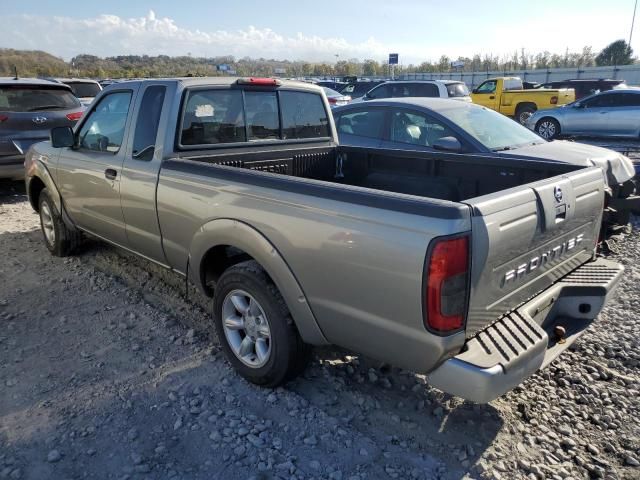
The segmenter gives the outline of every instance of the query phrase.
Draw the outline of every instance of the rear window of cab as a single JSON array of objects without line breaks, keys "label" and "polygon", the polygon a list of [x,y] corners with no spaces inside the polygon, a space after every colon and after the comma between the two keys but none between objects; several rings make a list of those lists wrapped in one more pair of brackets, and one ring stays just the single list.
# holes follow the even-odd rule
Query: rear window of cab
[{"label": "rear window of cab", "polygon": [[318,93],[289,90],[249,90],[217,88],[195,89],[188,91],[184,103],[179,146],[192,147],[199,146],[203,147],[228,144],[262,141],[274,141],[312,139],[330,137],[329,120],[321,97]]}]

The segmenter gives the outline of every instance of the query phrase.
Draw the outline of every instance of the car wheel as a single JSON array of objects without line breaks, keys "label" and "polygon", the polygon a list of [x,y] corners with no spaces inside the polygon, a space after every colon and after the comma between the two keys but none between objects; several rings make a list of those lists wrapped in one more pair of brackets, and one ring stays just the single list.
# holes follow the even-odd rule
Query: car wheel
[{"label": "car wheel", "polygon": [[47,189],[45,188],[40,192],[39,199],[39,210],[41,229],[43,233],[45,244],[47,248],[53,255],[62,257],[67,256],[72,253],[81,241],[81,233],[68,227],[64,222],[54,203],[51,199]]},{"label": "car wheel", "polygon": [[535,106],[531,105],[525,105],[520,107],[519,107],[516,113],[516,119],[520,124],[525,125],[527,121],[532,114],[536,112]]},{"label": "car wheel", "polygon": [[214,325],[218,338],[228,360],[241,376],[255,384],[268,387],[275,387],[293,378],[303,371],[310,357],[311,347],[303,342],[296,328],[287,306],[278,289],[258,263],[254,261],[247,261],[231,267],[222,274],[215,288],[214,305]]},{"label": "car wheel", "polygon": [[535,131],[542,137],[548,140],[556,139],[560,133],[560,127],[559,123],[555,119],[548,117],[542,119],[537,123],[535,127]]}]

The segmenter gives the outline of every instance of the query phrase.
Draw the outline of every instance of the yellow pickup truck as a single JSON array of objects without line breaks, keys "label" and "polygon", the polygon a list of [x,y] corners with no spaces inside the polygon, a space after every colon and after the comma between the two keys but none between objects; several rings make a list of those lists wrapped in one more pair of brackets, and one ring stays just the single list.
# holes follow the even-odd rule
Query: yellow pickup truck
[{"label": "yellow pickup truck", "polygon": [[473,102],[497,111],[505,115],[513,117],[522,124],[536,111],[553,108],[575,101],[575,91],[571,89],[529,89],[525,90],[521,79],[517,77],[499,77],[486,80],[473,90],[471,96]]}]

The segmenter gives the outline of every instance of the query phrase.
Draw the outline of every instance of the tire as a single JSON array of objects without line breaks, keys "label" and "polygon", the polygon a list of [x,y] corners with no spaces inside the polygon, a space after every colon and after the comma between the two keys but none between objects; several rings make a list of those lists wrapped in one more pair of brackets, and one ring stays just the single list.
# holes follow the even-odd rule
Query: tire
[{"label": "tire", "polygon": [[517,108],[515,117],[520,124],[525,125],[528,118],[538,109],[533,105],[522,105]]},{"label": "tire", "polygon": [[547,140],[552,140],[558,137],[560,133],[560,126],[557,120],[550,117],[545,117],[538,121],[535,127],[535,130],[539,135]]},{"label": "tire", "polygon": [[303,342],[296,328],[288,308],[278,289],[258,263],[252,260],[234,265],[224,272],[216,285],[213,306],[213,317],[216,334],[228,360],[241,376],[250,382],[265,387],[276,387],[299,375],[305,368],[310,358],[311,347]]},{"label": "tire", "polygon": [[44,188],[40,193],[38,203],[41,228],[45,244],[50,253],[56,256],[62,257],[70,255],[77,247],[81,241],[81,234],[74,229],[70,229],[64,222],[49,194],[48,189]]}]

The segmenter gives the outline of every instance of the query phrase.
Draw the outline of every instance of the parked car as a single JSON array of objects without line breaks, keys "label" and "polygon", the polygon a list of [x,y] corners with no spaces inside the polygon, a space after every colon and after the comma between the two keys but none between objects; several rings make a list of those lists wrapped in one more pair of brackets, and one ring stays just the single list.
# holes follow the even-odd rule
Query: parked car
[{"label": "parked car", "polygon": [[326,87],[322,87],[323,90],[331,107],[343,106],[351,102],[351,97],[347,95],[344,95],[330,88]]},{"label": "parked car", "polygon": [[[429,373],[430,384],[471,401],[488,402],[519,384],[570,346],[594,320],[620,279],[623,269],[616,263],[594,257],[605,187],[602,169],[536,160],[515,162],[495,156],[453,155],[436,152],[375,151],[339,146],[330,108],[321,88],[308,84],[267,79],[196,78],[126,82],[105,89],[76,128],[53,128],[50,141],[33,146],[26,161],[28,199],[41,218],[44,244],[55,255],[69,255],[85,233],[123,247],[182,275],[213,299],[212,321],[229,362],[249,381],[273,388],[302,372],[311,345],[335,344],[410,370]],[[124,127],[116,133],[105,135],[116,123]]]},{"label": "parked car", "polygon": [[[428,98],[378,100],[336,108],[333,113],[341,145],[374,148],[428,151],[444,151],[502,158],[517,162],[524,158],[550,160],[584,166],[597,164],[606,172],[610,190],[603,222],[605,233],[610,233],[628,224],[630,212],[640,213],[640,197],[634,194],[635,188],[633,180],[635,169],[630,159],[623,155],[608,149],[573,142],[559,141],[549,142],[512,120],[485,107],[468,103]],[[538,113],[554,113],[569,107]],[[636,115],[637,123],[640,123],[640,115]]]},{"label": "parked car", "polygon": [[367,101],[377,99],[411,97],[433,97],[448,98],[470,102],[469,90],[464,82],[449,80],[432,80],[430,81],[391,81],[385,82],[369,90],[366,94],[356,101]]},{"label": "parked car", "polygon": [[592,95],[558,109],[537,112],[528,119],[526,126],[546,139],[553,139],[562,136],[617,137],[626,138],[640,138],[640,89],[616,89]]},{"label": "parked car", "polygon": [[607,91],[618,88],[628,88],[624,80],[602,79],[569,79],[561,81],[554,81],[542,84],[538,88],[556,89],[565,88],[572,88],[575,92],[575,100],[578,100],[595,93]]},{"label": "parked car", "polygon": [[350,83],[343,88],[340,92],[341,94],[350,96],[352,99],[352,101],[361,97],[369,91],[369,90],[383,82],[381,81],[359,81]]},{"label": "parked car", "polygon": [[473,102],[512,117],[522,124],[536,111],[551,109],[575,101],[575,92],[571,89],[524,89],[522,81],[519,77],[499,77],[486,80],[473,90],[471,96]]},{"label": "parked car", "polygon": [[58,126],[72,126],[81,116],[84,108],[68,86],[47,80],[23,78],[0,78],[0,178],[20,179],[24,178],[24,155],[32,144],[48,139],[51,128]]},{"label": "parked car", "polygon": [[325,87],[339,92],[347,86],[348,84],[347,82],[335,81],[322,80],[320,81],[315,82],[318,86]]},{"label": "parked car", "polygon": [[84,106],[88,106],[102,89],[101,84],[97,81],[88,79],[70,78],[57,78],[56,80],[69,86],[75,95],[81,102]]}]

